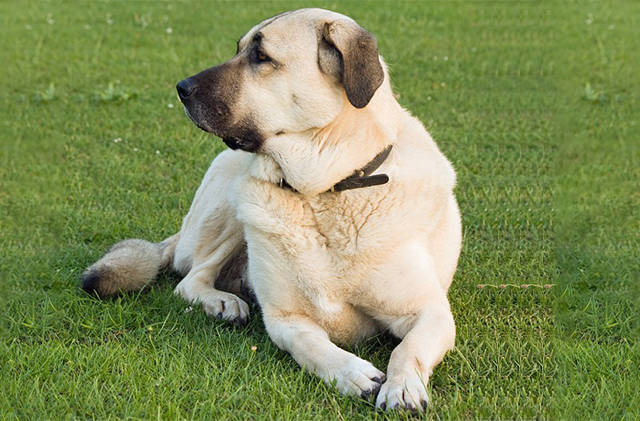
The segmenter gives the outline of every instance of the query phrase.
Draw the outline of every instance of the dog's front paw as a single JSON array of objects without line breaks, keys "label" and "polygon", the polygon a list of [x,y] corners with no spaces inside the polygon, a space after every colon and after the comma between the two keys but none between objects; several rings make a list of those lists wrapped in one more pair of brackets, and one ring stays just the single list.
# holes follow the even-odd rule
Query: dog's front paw
[{"label": "dog's front paw", "polygon": [[398,376],[388,379],[382,386],[376,400],[376,407],[384,410],[391,409],[405,409],[413,411],[422,411],[426,410],[429,401],[426,388],[427,379],[424,378],[416,372],[406,376]]},{"label": "dog's front paw", "polygon": [[385,380],[385,374],[376,368],[369,362],[354,356],[344,364],[331,375],[326,377],[327,382],[332,383],[334,382],[339,392],[345,395],[357,395],[365,399],[376,396],[382,384]]}]

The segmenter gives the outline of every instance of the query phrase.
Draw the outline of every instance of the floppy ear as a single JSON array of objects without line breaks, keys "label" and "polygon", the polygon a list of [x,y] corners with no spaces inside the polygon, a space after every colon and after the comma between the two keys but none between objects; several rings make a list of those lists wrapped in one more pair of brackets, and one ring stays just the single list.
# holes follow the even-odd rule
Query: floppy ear
[{"label": "floppy ear", "polygon": [[350,102],[355,108],[362,108],[366,106],[384,80],[384,73],[378,57],[377,41],[373,35],[354,22],[338,20],[324,25],[322,35],[324,41],[336,49],[342,60],[341,67],[339,61],[331,66],[331,52],[321,45],[319,61],[322,69],[330,72],[341,71],[341,78]]}]

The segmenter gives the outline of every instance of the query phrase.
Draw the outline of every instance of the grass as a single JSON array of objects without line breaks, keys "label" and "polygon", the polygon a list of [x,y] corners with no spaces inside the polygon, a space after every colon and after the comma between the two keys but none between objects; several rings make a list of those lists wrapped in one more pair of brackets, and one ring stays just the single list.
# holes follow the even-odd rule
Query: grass
[{"label": "grass", "polygon": [[[556,412],[571,414],[576,418],[636,419],[640,418],[640,397],[638,374],[640,354],[638,314],[640,270],[640,197],[638,186],[640,175],[640,127],[639,98],[640,80],[633,70],[640,65],[640,40],[635,29],[640,22],[638,4],[613,11],[606,5],[592,4],[581,25],[567,28],[566,68],[562,75],[569,81],[563,91],[567,97],[563,117],[558,121],[559,148],[557,188],[562,194],[557,195],[557,247],[560,293],[555,303],[556,315],[555,355],[558,362],[558,374],[554,403]],[[576,83],[582,79],[584,89]]]},{"label": "grass", "polygon": [[[80,418],[115,419],[360,419],[407,418],[408,414],[374,412],[371,403],[343,397],[303,370],[269,341],[258,314],[240,331],[209,319],[171,295],[175,278],[165,277],[146,292],[100,302],[78,291],[78,275],[113,243],[128,237],[159,240],[175,232],[211,159],[225,146],[198,130],[185,118],[173,92],[176,81],[233,55],[236,39],[255,23],[283,10],[314,4],[349,14],[377,35],[401,103],[421,118],[458,170],[457,194],[463,214],[464,248],[450,298],[458,326],[457,347],[435,371],[429,387],[433,403],[426,419],[639,419],[638,274],[640,270],[639,119],[640,9],[634,2],[544,3],[296,2],[208,3],[138,2],[0,2],[2,79],[0,149],[0,339],[0,419]],[[355,347],[356,352],[384,370],[395,341],[382,335]]]}]

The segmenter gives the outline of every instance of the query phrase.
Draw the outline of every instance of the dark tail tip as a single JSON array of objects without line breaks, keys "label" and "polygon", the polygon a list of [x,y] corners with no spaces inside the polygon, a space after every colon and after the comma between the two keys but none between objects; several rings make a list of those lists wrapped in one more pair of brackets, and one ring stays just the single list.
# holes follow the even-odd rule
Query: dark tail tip
[{"label": "dark tail tip", "polygon": [[100,296],[99,287],[100,281],[102,277],[102,274],[100,270],[94,268],[82,274],[81,278],[82,284],[81,286],[84,291],[91,295],[95,295]]}]

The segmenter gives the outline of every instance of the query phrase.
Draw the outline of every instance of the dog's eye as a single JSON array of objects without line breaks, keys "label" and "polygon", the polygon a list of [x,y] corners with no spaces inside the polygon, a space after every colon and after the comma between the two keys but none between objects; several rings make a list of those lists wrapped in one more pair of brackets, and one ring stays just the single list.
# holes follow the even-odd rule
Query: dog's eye
[{"label": "dog's eye", "polygon": [[261,51],[257,50],[255,50],[254,57],[254,61],[257,63],[261,63],[270,62],[271,60],[272,59]]}]

